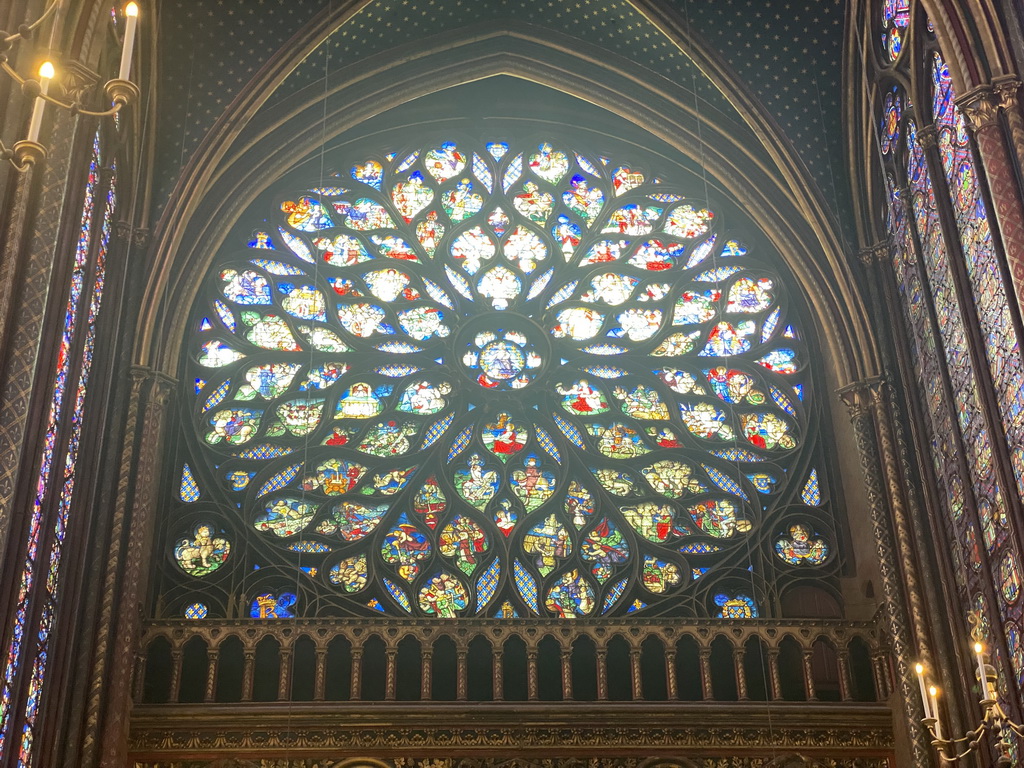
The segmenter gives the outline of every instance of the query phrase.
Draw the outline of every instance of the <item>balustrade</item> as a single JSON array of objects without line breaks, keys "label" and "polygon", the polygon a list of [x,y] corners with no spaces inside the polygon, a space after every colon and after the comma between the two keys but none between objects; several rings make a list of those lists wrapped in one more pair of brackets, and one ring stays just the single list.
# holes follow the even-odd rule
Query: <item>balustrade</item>
[{"label": "balustrade", "polygon": [[149,622],[146,629],[135,689],[140,702],[151,704],[199,702],[300,701],[528,701],[760,701],[768,700],[877,701],[889,695],[887,655],[874,624],[836,620],[794,621],[755,620],[680,622],[668,620],[577,622],[524,620],[408,621],[325,619]]}]

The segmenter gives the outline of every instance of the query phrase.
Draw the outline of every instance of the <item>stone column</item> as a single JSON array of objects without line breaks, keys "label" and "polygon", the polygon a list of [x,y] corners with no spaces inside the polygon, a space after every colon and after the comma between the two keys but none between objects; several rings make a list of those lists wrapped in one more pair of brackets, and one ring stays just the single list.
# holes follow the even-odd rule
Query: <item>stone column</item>
[{"label": "stone column", "polygon": [[876,378],[856,383],[843,388],[837,393],[848,408],[859,453],[874,534],[885,603],[886,617],[892,644],[892,656],[898,692],[903,701],[905,722],[910,738],[910,749],[914,766],[932,766],[930,750],[921,721],[924,715],[915,676],[911,669],[911,658],[914,654],[901,577],[898,567],[898,555],[893,544],[887,501],[883,492],[877,440],[872,415],[875,392],[881,385],[881,380]]}]

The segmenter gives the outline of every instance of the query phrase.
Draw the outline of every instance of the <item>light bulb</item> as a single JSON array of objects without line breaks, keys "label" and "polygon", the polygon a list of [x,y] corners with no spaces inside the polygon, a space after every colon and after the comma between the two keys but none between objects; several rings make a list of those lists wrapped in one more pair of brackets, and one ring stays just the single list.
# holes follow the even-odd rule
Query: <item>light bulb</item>
[{"label": "light bulb", "polygon": [[51,79],[55,77],[55,69],[53,63],[49,61],[44,61],[39,70],[39,76],[43,79]]},{"label": "light bulb", "polygon": [[918,662],[915,666],[915,670],[918,675],[919,675],[923,674],[924,668],[922,664]]},{"label": "light bulb", "polygon": [[929,691],[929,693],[932,698],[936,698],[938,694],[938,689],[934,686],[930,686]]},{"label": "light bulb", "polygon": [[974,646],[974,650],[976,654],[981,654],[983,651],[983,647],[981,643],[975,643]]},{"label": "light bulb", "polygon": [[125,15],[131,17],[137,17],[139,13],[139,9],[137,3],[133,2],[129,2],[124,9]]}]

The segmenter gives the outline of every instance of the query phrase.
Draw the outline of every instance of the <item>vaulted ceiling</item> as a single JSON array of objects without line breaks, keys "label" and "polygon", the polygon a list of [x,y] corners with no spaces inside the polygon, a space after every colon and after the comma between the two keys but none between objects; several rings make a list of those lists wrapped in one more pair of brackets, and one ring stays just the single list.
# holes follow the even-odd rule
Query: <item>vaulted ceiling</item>
[{"label": "vaulted ceiling", "polygon": [[[846,224],[849,192],[842,156],[841,87],[844,4],[837,0],[667,0],[685,24],[738,74],[782,129],[820,189],[825,204]],[[627,0],[375,0],[354,15],[290,73],[264,105],[266,111],[306,88],[316,88],[330,72],[415,41],[474,25],[483,28],[514,22],[552,30],[631,61],[651,78],[665,78],[690,93],[704,120],[729,119],[743,127],[744,118],[671,40]],[[214,124],[257,71],[298,32],[326,9],[322,0],[255,0],[241,4],[225,0],[164,0],[159,5],[158,152],[155,183],[156,205],[163,206],[179,175]]]}]

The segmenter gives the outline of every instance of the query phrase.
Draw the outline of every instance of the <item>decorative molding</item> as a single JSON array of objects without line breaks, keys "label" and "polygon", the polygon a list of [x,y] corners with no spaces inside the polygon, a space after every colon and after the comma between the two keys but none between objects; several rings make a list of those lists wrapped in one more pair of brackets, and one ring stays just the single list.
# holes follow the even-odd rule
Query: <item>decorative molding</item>
[{"label": "decorative molding", "polygon": [[688,758],[590,757],[530,759],[498,757],[478,758],[399,758],[384,761],[374,758],[354,758],[338,761],[334,759],[221,759],[210,761],[136,762],[133,768],[889,768],[892,762],[886,757],[851,757],[810,759],[797,754],[788,754],[776,757],[698,757]]},{"label": "decorative molding", "polygon": [[849,384],[836,390],[837,395],[848,409],[851,421],[855,421],[864,414],[869,413],[872,406],[877,399],[884,380],[880,375]]},{"label": "decorative molding", "polygon": [[441,757],[447,760],[511,752],[523,758],[631,756],[647,753],[703,757],[715,752],[762,760],[738,765],[768,765],[771,752],[804,752],[814,756],[850,759],[891,753],[894,747],[891,712],[885,705],[824,705],[804,702],[799,708],[780,708],[762,704],[709,704],[697,702],[660,705],[619,702],[559,705],[518,703],[496,706],[474,704],[378,705],[335,702],[322,704],[139,706],[134,713],[129,752],[138,766],[161,765],[161,759],[278,758],[294,755],[306,757],[372,754],[378,757]]},{"label": "decorative molding", "polygon": [[85,103],[90,93],[100,81],[100,75],[77,61],[71,61],[61,65],[61,73],[60,83],[68,100],[75,103]]}]

